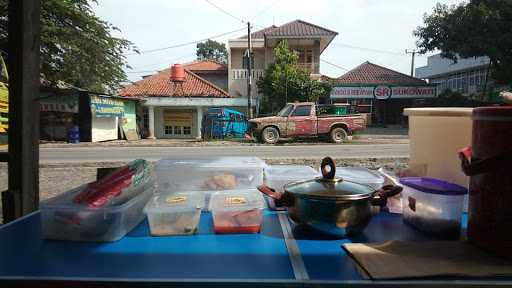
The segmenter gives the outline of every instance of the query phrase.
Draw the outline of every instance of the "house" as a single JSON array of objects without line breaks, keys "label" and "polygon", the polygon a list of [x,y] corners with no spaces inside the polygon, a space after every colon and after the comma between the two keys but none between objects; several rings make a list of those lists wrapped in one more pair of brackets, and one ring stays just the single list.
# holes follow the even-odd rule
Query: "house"
[{"label": "house", "polygon": [[430,85],[425,81],[369,62],[365,62],[341,76],[335,79],[323,78],[334,84],[330,96],[331,101],[339,103],[348,103],[356,107],[359,113],[370,113],[372,116],[372,122],[376,122],[380,124],[404,124],[403,109],[414,106],[415,101],[427,98],[432,98],[436,96],[436,90],[435,85]]},{"label": "house", "polygon": [[213,60],[205,59],[207,60],[198,60],[188,63],[184,64],[184,68],[192,72],[227,92],[228,90],[228,72],[227,65]]},{"label": "house", "polygon": [[[415,73],[416,77],[427,80],[429,83],[437,86],[438,95],[447,89],[459,92],[464,95],[468,96],[481,92],[485,84],[490,62],[489,57],[459,58],[456,63],[450,59],[444,58],[439,54],[428,57],[426,66],[416,68]],[[490,78],[488,82],[493,82]]]},{"label": "house", "polygon": [[[221,77],[211,70],[223,70],[220,64],[207,61],[200,61],[195,63],[185,64],[185,82],[171,82],[171,69],[165,69],[156,74],[144,77],[143,79],[125,87],[118,93],[123,97],[138,97],[144,99],[144,125],[148,132],[148,138],[163,138],[200,139],[202,126],[203,112],[210,107],[231,107],[242,110],[247,106],[247,100],[232,97],[223,89],[213,82],[221,84]],[[211,82],[191,71],[187,67],[194,69],[203,75],[210,78]]]},{"label": "house", "polygon": [[[263,76],[265,69],[274,61],[273,50],[281,40],[287,40],[289,47],[297,52],[299,56],[299,65],[311,74],[311,78],[318,79],[321,77],[320,72],[320,55],[328,46],[338,33],[322,27],[300,20],[296,20],[279,26],[274,25],[251,33],[251,39],[253,54],[253,65],[252,76],[254,80],[251,89],[251,94],[256,101],[251,102],[256,105],[261,96],[258,92],[256,81]],[[247,77],[248,73],[243,61],[248,45],[247,35],[228,41],[229,48],[228,67],[228,91],[230,96],[239,98],[243,97],[247,98]]]}]

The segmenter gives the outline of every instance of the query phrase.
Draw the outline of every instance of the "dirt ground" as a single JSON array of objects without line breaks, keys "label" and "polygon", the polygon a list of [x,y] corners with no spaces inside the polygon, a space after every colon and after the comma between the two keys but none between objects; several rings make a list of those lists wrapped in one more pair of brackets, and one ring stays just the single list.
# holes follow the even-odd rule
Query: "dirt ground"
[{"label": "dirt ground", "polygon": [[[96,178],[97,168],[106,167],[116,167],[125,164],[121,162],[113,163],[108,163],[69,164],[42,164],[40,167],[40,200],[45,200],[71,189],[86,183],[93,182]],[[375,169],[382,167],[392,170],[399,168],[403,168],[407,166],[407,159],[402,158],[396,159],[335,159],[338,166],[363,166],[371,169]],[[281,159],[277,160],[269,159],[265,159],[268,164],[295,164],[308,165],[318,169],[321,160],[287,159]],[[8,187],[7,165],[4,163],[0,163],[0,191],[5,191]],[[1,223],[1,212],[0,214],[0,224]],[[0,213],[1,211],[1,202],[0,204]]]}]

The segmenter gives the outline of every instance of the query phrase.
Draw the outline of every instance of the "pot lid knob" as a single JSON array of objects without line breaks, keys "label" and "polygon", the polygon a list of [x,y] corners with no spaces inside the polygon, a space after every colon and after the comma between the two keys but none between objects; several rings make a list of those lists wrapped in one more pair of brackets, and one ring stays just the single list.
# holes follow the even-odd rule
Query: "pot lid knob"
[{"label": "pot lid knob", "polygon": [[321,172],[324,180],[329,180],[331,181],[335,179],[336,171],[336,167],[334,161],[331,157],[324,157],[321,163]]}]

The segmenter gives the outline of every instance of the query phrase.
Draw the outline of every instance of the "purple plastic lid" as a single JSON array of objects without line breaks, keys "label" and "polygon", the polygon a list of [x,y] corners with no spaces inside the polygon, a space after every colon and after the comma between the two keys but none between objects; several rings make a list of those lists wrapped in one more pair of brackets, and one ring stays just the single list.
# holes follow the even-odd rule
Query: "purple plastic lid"
[{"label": "purple plastic lid", "polygon": [[467,189],[462,186],[437,179],[424,177],[407,177],[405,178],[401,178],[399,182],[404,185],[423,192],[427,193],[445,195],[463,195],[467,194]]}]

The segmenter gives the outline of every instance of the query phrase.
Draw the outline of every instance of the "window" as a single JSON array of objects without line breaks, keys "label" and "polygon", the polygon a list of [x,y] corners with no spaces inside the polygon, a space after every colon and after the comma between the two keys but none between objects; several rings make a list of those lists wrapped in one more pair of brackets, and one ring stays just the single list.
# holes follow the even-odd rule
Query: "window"
[{"label": "window", "polygon": [[298,116],[310,116],[311,112],[311,106],[309,105],[305,106],[298,106],[295,110],[292,115],[293,116],[297,117]]},{"label": "window", "polygon": [[287,117],[291,112],[293,108],[293,105],[289,104],[287,105],[279,112],[278,113],[277,115],[281,117]]},{"label": "window", "polygon": [[191,133],[191,127],[189,126],[184,126],[183,129],[183,134],[186,135],[190,135]]},{"label": "window", "polygon": [[182,131],[182,127],[180,126],[174,126],[174,135],[179,135],[183,134],[181,133]]},{"label": "window", "polygon": [[164,126],[164,134],[167,135],[172,135],[172,126]]},{"label": "window", "polygon": [[149,113],[147,108],[143,110],[143,126],[145,129],[149,129]]}]

